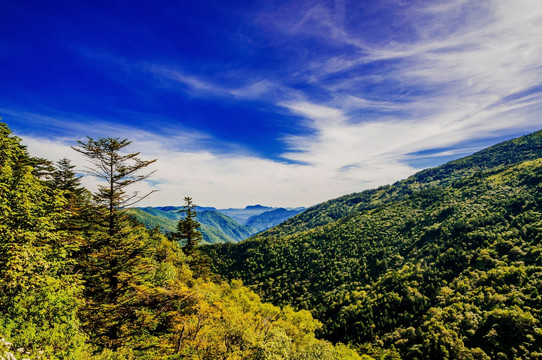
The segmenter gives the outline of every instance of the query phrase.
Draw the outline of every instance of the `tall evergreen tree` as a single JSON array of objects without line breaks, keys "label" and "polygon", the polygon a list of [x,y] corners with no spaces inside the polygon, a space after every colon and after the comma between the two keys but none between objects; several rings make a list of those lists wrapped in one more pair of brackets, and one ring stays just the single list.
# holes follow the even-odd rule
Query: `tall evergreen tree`
[{"label": "tall evergreen tree", "polygon": [[80,176],[77,176],[74,170],[76,165],[71,164],[70,160],[66,158],[63,158],[57,162],[55,168],[53,172],[53,177],[52,182],[55,187],[60,190],[69,191],[76,194],[80,194],[82,190]]},{"label": "tall evergreen tree", "polygon": [[143,175],[137,174],[143,169],[155,162],[156,159],[148,161],[142,160],[138,157],[139,153],[134,153],[124,154],[120,151],[132,143],[128,139],[110,138],[111,137],[95,139],[88,137],[86,142],[78,141],[78,146],[72,148],[86,156],[94,166],[85,168],[86,173],[104,181],[107,185],[98,185],[98,191],[94,194],[95,200],[97,203],[106,207],[108,233],[112,236],[116,233],[117,229],[118,210],[123,207],[131,206],[149,196],[153,191],[141,196],[137,191],[132,194],[126,193],[126,188],[136,183],[144,180],[154,173],[154,171]]},{"label": "tall evergreen tree", "polygon": [[202,240],[201,232],[198,230],[201,225],[196,219],[197,213],[195,210],[196,205],[192,201],[192,197],[184,197],[185,204],[179,212],[185,214],[185,217],[179,220],[177,227],[177,231],[174,236],[176,240],[178,240],[183,247],[184,253],[189,256],[193,256],[195,252],[195,249]]}]

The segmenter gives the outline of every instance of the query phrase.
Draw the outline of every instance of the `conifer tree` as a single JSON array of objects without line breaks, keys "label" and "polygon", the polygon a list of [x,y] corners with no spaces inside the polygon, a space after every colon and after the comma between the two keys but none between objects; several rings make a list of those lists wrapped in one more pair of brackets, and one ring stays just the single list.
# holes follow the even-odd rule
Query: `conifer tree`
[{"label": "conifer tree", "polygon": [[78,146],[72,148],[86,156],[94,166],[86,168],[85,172],[105,182],[107,185],[98,185],[98,191],[93,195],[97,203],[106,207],[106,217],[109,236],[113,236],[117,230],[118,210],[123,207],[131,206],[149,196],[153,191],[141,196],[137,191],[132,194],[127,194],[126,188],[136,183],[144,180],[154,173],[154,171],[143,175],[138,174],[139,171],[154,163],[156,159],[148,161],[142,160],[138,157],[139,153],[134,153],[124,154],[120,151],[132,143],[128,139],[110,138],[111,137],[95,139],[88,137],[86,142],[78,141]]},{"label": "conifer tree", "polygon": [[135,268],[143,267],[147,260],[145,253],[149,250],[147,234],[134,226],[133,221],[122,215],[122,208],[134,204],[148,196],[152,191],[142,196],[137,192],[128,195],[127,188],[132,185],[148,178],[153,172],[141,175],[140,171],[157,160],[144,161],[138,157],[139,153],[125,153],[121,152],[132,142],[126,139],[112,138],[104,138],[94,139],[88,136],[86,142],[78,141],[78,146],[72,148],[87,157],[92,165],[86,168],[85,172],[105,182],[94,194],[94,200],[97,205],[93,222],[98,226],[85,230],[87,245],[82,251],[85,255],[80,263],[80,268],[87,287],[85,293],[87,302],[83,313],[85,329],[94,334],[94,341],[106,347],[116,347],[121,341],[124,323],[131,320],[125,315],[128,301],[125,296],[133,295],[133,283],[126,280],[126,274],[132,274]]},{"label": "conifer tree", "polygon": [[60,190],[69,191],[75,194],[80,194],[82,190],[80,176],[76,176],[75,170],[75,165],[72,165],[70,160],[66,158],[62,158],[61,160],[57,161],[55,168],[53,172],[53,178],[52,180],[53,186]]},{"label": "conifer tree", "polygon": [[177,227],[177,231],[175,234],[175,239],[179,241],[183,248],[184,253],[189,256],[193,256],[195,252],[195,249],[202,239],[202,236],[199,230],[201,224],[196,219],[197,212],[195,210],[196,205],[192,201],[192,197],[184,197],[185,204],[179,212],[185,214],[184,218],[179,220]]}]

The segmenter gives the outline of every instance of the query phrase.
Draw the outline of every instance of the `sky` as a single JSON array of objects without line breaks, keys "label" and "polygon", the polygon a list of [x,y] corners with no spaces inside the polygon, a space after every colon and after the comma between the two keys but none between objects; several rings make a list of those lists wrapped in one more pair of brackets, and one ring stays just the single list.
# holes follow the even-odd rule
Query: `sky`
[{"label": "sky", "polygon": [[[310,206],[333,198],[401,180],[421,169],[436,166],[499,142],[542,129],[542,0],[485,0],[275,1],[187,1],[183,0],[129,1],[16,1],[0,1],[0,115],[32,154],[56,161],[66,156],[81,170],[89,163],[70,147],[86,137],[116,137],[133,141],[126,151],[139,152],[142,159],[158,159],[150,170],[157,170],[137,191],[159,190],[138,205],[143,206],[181,205],[184,196],[191,196],[197,205],[222,208],[261,204],[271,206]],[[97,181],[87,176],[82,179],[89,189],[94,189]]]}]

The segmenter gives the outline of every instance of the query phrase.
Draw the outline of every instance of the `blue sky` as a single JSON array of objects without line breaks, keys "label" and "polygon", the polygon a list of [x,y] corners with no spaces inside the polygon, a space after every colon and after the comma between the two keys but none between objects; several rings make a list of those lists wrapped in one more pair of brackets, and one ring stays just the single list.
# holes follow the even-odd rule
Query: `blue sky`
[{"label": "blue sky", "polygon": [[[140,151],[143,158],[158,158],[154,180],[138,190],[159,189],[143,205],[176,205],[188,194],[198,205],[226,207],[260,203],[279,206],[307,206],[335,197],[400,180],[422,168],[438,165],[498,142],[542,129],[542,4],[539,0],[451,1],[207,1],[168,1],[145,2],[111,1],[2,1],[0,10],[0,115],[35,155],[55,160],[67,156],[81,169],[86,162],[69,147],[87,135],[128,138],[134,141],[129,150]],[[95,187],[94,179],[85,179],[86,186]]]}]

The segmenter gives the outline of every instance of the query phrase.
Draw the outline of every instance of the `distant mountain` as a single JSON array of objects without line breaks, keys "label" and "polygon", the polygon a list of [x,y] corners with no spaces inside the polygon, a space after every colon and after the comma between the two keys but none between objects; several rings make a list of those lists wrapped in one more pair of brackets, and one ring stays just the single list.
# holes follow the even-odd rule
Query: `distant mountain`
[{"label": "distant mountain", "polygon": [[330,340],[354,344],[376,358],[431,359],[528,359],[542,354],[542,311],[542,146],[542,131],[520,138],[502,143],[462,159],[420,172],[395,184],[341,197],[315,206],[277,226],[238,244],[224,244],[203,247],[216,271],[225,278],[238,278],[254,289],[267,301],[311,310],[324,325],[321,334]]},{"label": "distant mountain", "polygon": [[288,210],[284,208],[280,208],[274,210],[266,211],[258,215],[252,216],[246,220],[246,225],[247,225],[255,229],[259,232],[270,228],[281,223],[286,220],[298,214],[303,211],[302,209],[292,210]]},{"label": "distant mountain", "polygon": [[[229,242],[231,243],[240,241],[257,232],[256,230],[248,226],[239,224],[230,218],[214,210],[206,210],[198,213],[196,219],[201,225],[200,231],[202,235],[204,243],[209,244]],[[128,213],[144,224],[147,228],[151,229],[158,227],[159,231],[166,233],[176,231],[177,223],[182,216],[177,207],[166,207],[169,211],[160,210],[160,208],[145,207],[147,208],[132,208],[124,210]]]},{"label": "distant mountain", "polygon": [[252,217],[260,215],[265,212],[271,211],[276,209],[276,208],[259,205],[251,205],[244,208],[234,208],[224,209],[218,210],[222,213],[228,216],[236,221],[240,224],[246,225],[248,220]]},{"label": "distant mountain", "polygon": [[207,227],[216,229],[218,234],[220,234],[213,243],[226,242],[220,239],[228,239],[228,242],[238,242],[247,238],[256,232],[255,228],[245,225],[241,225],[235,221],[233,219],[218,211],[208,210],[209,211],[204,211],[198,214],[196,219],[203,225]]},{"label": "distant mountain", "polygon": [[[224,243],[233,243],[241,241],[258,232],[269,228],[276,225],[301,212],[304,208],[289,209],[268,207],[260,205],[252,205],[242,209],[233,209],[235,208],[217,210],[215,207],[196,207],[197,215],[196,219],[202,224],[200,229],[203,239],[206,244]],[[180,206],[165,206],[161,207],[152,207],[134,208],[126,209],[126,212],[132,215],[150,229],[157,227],[162,233],[175,232],[178,221],[183,217],[183,214],[178,212],[183,208]]]}]

